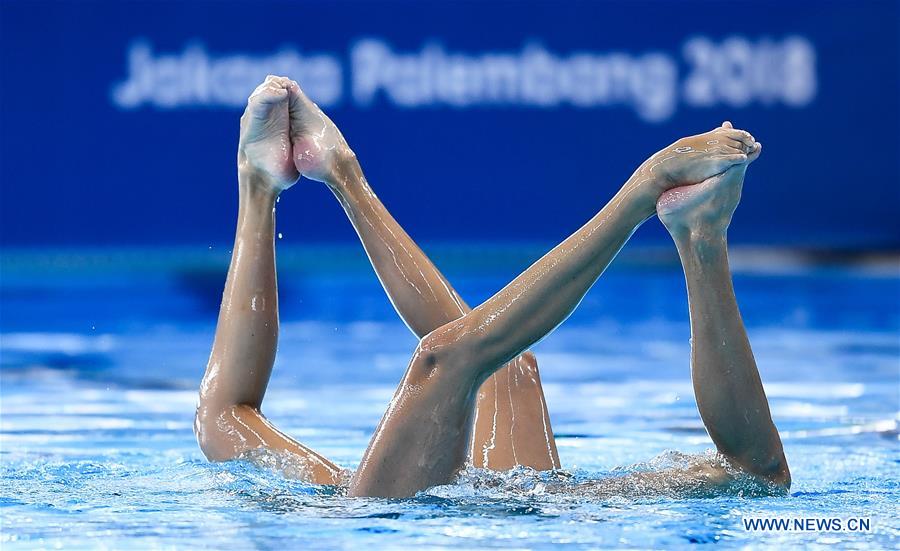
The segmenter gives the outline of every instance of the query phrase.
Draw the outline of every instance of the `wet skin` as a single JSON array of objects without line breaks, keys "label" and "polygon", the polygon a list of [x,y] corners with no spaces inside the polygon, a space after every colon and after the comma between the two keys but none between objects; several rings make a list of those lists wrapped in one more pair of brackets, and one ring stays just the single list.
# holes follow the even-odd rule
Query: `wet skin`
[{"label": "wet skin", "polygon": [[734,293],[727,255],[727,229],[740,199],[747,166],[759,157],[763,145],[757,142],[750,151],[747,162],[730,168],[724,173],[693,186],[672,189],[663,194],[658,203],[658,216],[674,239],[684,269],[688,292],[692,339],[691,374],[698,408],[708,432],[719,451],[745,470],[785,487],[789,487],[791,479],[779,434],[772,420],[767,400]]},{"label": "wet skin", "polygon": [[[415,335],[421,338],[439,327],[468,313],[471,309],[444,276],[398,223],[377,197],[364,175],[355,155],[336,126],[300,89],[294,81],[288,81],[295,167],[306,177],[326,184],[338,199],[359,236],[375,271],[396,311]],[[523,353],[504,366],[481,387],[476,402],[476,424],[469,447],[469,460],[477,467],[505,469],[520,465],[542,470],[558,468],[560,464],[542,388],[536,359],[532,353]]]},{"label": "wet skin", "polygon": [[[342,161],[341,168],[333,171],[326,182],[342,205],[361,240],[376,272],[397,312],[416,336],[422,338],[439,327],[468,313],[472,310],[429,259],[394,219],[371,189],[355,159],[351,157]],[[476,423],[469,446],[470,460],[474,466],[507,470],[517,464],[540,470],[558,468],[560,464],[541,385],[536,358],[529,351],[512,360],[481,386],[476,402]]]},{"label": "wet skin", "polygon": [[[421,339],[405,375],[350,483],[350,494],[404,497],[430,486],[451,481],[468,457],[494,468],[530,461],[539,468],[556,467],[558,462],[533,356],[525,351],[548,334],[567,317],[637,227],[656,212],[657,200],[671,189],[702,182],[733,167],[744,167],[758,149],[751,135],[727,125],[674,143],[644,162],[611,201],[594,218],[483,304],[471,311],[384,208],[366,182],[353,152],[328,118],[288,79],[271,77],[252,95],[243,119],[239,159],[240,207],[237,237],[211,359],[201,388],[196,427],[202,450],[212,459],[228,459],[259,447],[290,451],[306,462],[310,481],[335,484],[343,475],[341,469],[276,430],[259,411],[274,356],[277,333],[277,297],[274,273],[274,198],[296,181],[298,173],[326,183],[342,203],[398,313]],[[757,395],[743,411],[758,411],[753,427],[719,426],[726,401],[712,397],[701,406],[701,414],[717,447],[744,468],[777,481],[783,456],[770,437],[753,437],[744,433],[751,428],[768,434],[774,431],[767,407],[763,416]],[[700,288],[691,294],[691,309],[712,310],[726,324],[727,337],[738,341],[743,331],[736,306],[721,308],[704,293],[707,285],[721,295],[731,288],[726,263],[704,280],[703,258],[695,270],[690,256],[682,255],[688,282],[700,281]],[[732,369],[718,370],[723,356],[701,352],[708,331],[698,326],[693,356],[702,360],[694,363],[695,387],[729,378]],[[680,237],[682,227],[701,227],[687,213],[688,200],[669,201],[667,227]],[[476,412],[490,411],[489,419],[510,423],[509,428],[485,433],[474,429]],[[713,390],[698,388],[698,403]],[[509,399],[498,400],[504,385]],[[491,452],[502,450],[495,462]],[[506,440],[498,448],[498,434]],[[756,369],[742,371],[748,378]]]},{"label": "wet skin", "polygon": [[[244,184],[255,174],[270,183],[276,194],[294,183],[297,173],[288,158],[311,179],[325,181],[344,207],[363,243],[377,273],[398,313],[414,333],[420,337],[471,310],[445,278],[393,218],[371,189],[345,140],[328,118],[306,97],[295,83],[286,79],[273,78],[253,93],[242,121],[242,137],[239,158],[242,191],[250,186]],[[481,423],[473,436],[471,461],[477,466],[505,469],[522,464],[542,471],[560,466],[535,357],[528,352],[510,364],[509,374],[503,369],[483,387],[478,400]],[[271,448],[290,451],[303,457],[302,445],[285,441],[285,435],[268,430],[261,432],[255,426],[246,446],[239,438],[235,452],[228,451],[223,457],[229,458],[253,448],[259,434],[272,443]],[[241,434],[242,425],[233,420],[225,431],[218,429],[202,431],[204,437]],[[282,100],[288,108],[261,112],[257,103]],[[223,372],[217,366],[216,346],[207,373],[218,375]],[[245,416],[262,421],[258,406],[251,404]],[[255,204],[258,198],[241,194],[242,206]],[[324,479],[312,479],[329,484],[337,467],[331,466]],[[262,232],[265,238],[275,230],[273,225]],[[269,114],[269,119],[254,117],[255,113]],[[276,304],[277,296],[270,296],[267,303]],[[245,216],[239,217],[239,229],[244,226]],[[282,89],[292,94],[286,100]],[[238,242],[245,241],[239,230]]]},{"label": "wet skin", "polygon": [[310,480],[326,484],[338,484],[344,479],[344,472],[328,460],[276,429],[261,413],[260,409],[275,357],[279,325],[274,246],[275,201],[279,193],[293,184],[299,176],[292,159],[290,136],[286,133],[289,125],[288,90],[273,79],[267,79],[253,94],[242,117],[238,156],[239,206],[237,230],[213,347],[201,387],[194,428],[202,451],[210,460],[229,460],[254,449],[266,448],[291,452],[299,458]]}]

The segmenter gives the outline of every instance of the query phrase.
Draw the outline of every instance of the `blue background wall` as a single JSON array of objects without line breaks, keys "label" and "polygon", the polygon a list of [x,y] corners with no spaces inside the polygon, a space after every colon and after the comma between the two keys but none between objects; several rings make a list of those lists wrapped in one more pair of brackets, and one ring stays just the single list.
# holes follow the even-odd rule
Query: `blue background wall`
[{"label": "blue background wall", "polygon": [[[314,60],[290,75],[315,94],[350,140],[379,195],[417,239],[558,240],[595,212],[645,157],[680,136],[703,131],[729,118],[766,144],[764,156],[752,169],[731,237],[737,243],[834,247],[893,248],[900,246],[900,163],[898,159],[900,46],[898,2],[763,1],[751,2],[493,2],[489,3],[365,2],[25,2],[4,0],[0,27],[0,210],[3,246],[227,243],[232,237],[236,199],[234,159],[241,99],[252,89],[252,80],[279,70],[272,57],[280,52]],[[479,61],[486,52],[524,59],[526,52],[546,52],[553,63],[586,52],[608,70],[614,58],[628,61],[613,90],[580,81],[575,103],[552,97],[564,75],[534,76],[539,95],[448,102],[441,91],[414,100],[397,96],[406,74],[382,65],[355,66],[353,54],[365,38],[396,53],[420,54],[426,46]],[[291,242],[353,239],[353,234],[332,198],[320,185],[304,181],[282,198],[278,227]],[[358,87],[364,77],[382,80],[389,89],[366,95]],[[637,235],[644,244],[666,238],[653,223]],[[196,69],[224,61],[219,81]],[[660,102],[655,111],[640,104],[649,97]],[[440,86],[459,84],[445,74]],[[497,220],[498,205],[509,213]]]}]

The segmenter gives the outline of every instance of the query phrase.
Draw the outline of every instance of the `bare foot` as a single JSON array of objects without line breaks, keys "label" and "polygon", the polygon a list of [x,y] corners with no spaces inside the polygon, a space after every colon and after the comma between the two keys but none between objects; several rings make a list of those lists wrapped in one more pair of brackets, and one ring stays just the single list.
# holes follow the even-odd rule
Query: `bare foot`
[{"label": "bare foot", "polygon": [[290,91],[290,116],[292,156],[296,170],[302,175],[313,180],[329,183],[334,179],[336,167],[341,161],[356,157],[332,120],[324,114],[319,107],[306,96],[295,81],[289,81]]},{"label": "bare foot", "polygon": [[254,185],[260,185],[277,194],[294,184],[299,176],[291,155],[289,100],[289,79],[270,75],[254,91],[249,98],[247,106],[241,119],[240,138],[238,152],[238,164],[241,171],[249,171],[261,178],[252,178]]},{"label": "bare foot", "polygon": [[747,132],[735,129],[727,122],[721,126],[705,133],[680,139],[648,158],[635,172],[623,188],[623,192],[629,195],[636,193],[637,202],[647,209],[647,216],[655,214],[658,200],[663,193],[675,187],[697,184],[724,172],[733,166],[746,163],[755,143],[753,137]]},{"label": "bare foot", "polygon": [[[760,156],[763,144],[753,141],[752,145],[746,146],[749,151],[744,162],[729,167],[725,172],[711,177],[697,184],[674,187],[663,193],[657,201],[657,212],[661,221],[675,238],[688,233],[724,233],[740,200],[744,176],[748,165]],[[726,122],[722,128],[730,130],[731,124]]]}]

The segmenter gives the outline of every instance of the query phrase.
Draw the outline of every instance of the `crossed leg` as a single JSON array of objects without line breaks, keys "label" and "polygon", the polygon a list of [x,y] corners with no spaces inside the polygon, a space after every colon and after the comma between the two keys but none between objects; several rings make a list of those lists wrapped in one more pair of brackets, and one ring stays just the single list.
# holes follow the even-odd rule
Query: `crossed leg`
[{"label": "crossed leg", "polygon": [[[573,310],[636,228],[656,211],[656,200],[668,189],[704,181],[748,160],[746,153],[756,146],[747,133],[726,127],[680,140],[646,161],[619,192],[594,218],[483,304],[423,336],[404,377],[350,484],[351,495],[407,496],[432,485],[449,482],[466,460],[478,390],[488,377],[554,330]],[[195,428],[203,452],[213,460],[227,459],[260,447],[290,451],[305,461],[311,482],[336,483],[343,477],[339,467],[275,429],[259,410],[272,365],[277,337],[277,301],[274,264],[274,203],[278,193],[295,182],[299,172],[333,186],[355,172],[355,158],[340,135],[326,117],[306,99],[292,81],[271,77],[252,95],[243,119],[239,155],[240,208],[237,236],[212,353],[202,385]],[[759,392],[742,413],[747,426],[741,427],[723,411],[728,405],[715,399],[713,386],[729,373],[720,354],[695,351],[694,375],[714,381],[697,389],[707,393],[700,411],[718,448],[749,471],[785,484],[790,481],[778,438],[768,412],[755,369],[743,369],[743,382],[756,378]],[[742,331],[735,304],[716,312],[739,350]],[[705,244],[700,242],[696,258],[689,257],[691,231],[678,248],[699,266],[693,273],[701,284],[717,285],[715,281],[703,279]],[[692,312],[715,312],[715,302],[696,298],[688,275]],[[721,290],[730,287],[726,263],[710,272]],[[700,321],[695,327],[697,334],[723,336]],[[403,294],[389,292],[393,300]]]},{"label": "crossed leg", "polygon": [[[297,181],[299,167],[309,176],[317,179],[316,166],[306,155],[314,148],[332,148],[344,142],[338,132],[330,138],[320,134],[313,143],[306,126],[315,120],[334,126],[287,78],[270,77],[252,94],[242,120],[239,153],[239,210],[236,236],[213,347],[201,387],[194,428],[202,451],[210,460],[228,460],[259,448],[291,452],[310,481],[325,484],[340,483],[345,473],[327,459],[278,430],[260,411],[276,353],[279,321],[274,241],[275,201],[279,193]],[[389,214],[366,183],[354,159],[352,176],[338,181],[329,177],[329,184],[352,220],[394,305],[409,327],[420,337],[470,310],[432,263]],[[525,353],[515,359],[479,394],[478,403],[485,420],[472,435],[473,464],[502,470],[520,464],[543,470],[560,466],[534,355]]]},{"label": "crossed leg", "polygon": [[[443,275],[391,215],[372,190],[355,159],[348,159],[326,182],[339,201],[355,229],[382,284],[397,312],[417,337],[421,338],[441,326],[472,311]],[[540,470],[559,468],[560,464],[541,384],[536,358],[531,352],[524,352],[508,362],[482,384],[477,395],[474,428],[469,446],[469,460],[477,467],[505,470],[520,465]]]},{"label": "crossed leg", "polygon": [[426,335],[420,342],[397,391],[351,481],[350,494],[403,497],[430,486],[449,482],[463,463],[473,420],[475,393],[484,381],[504,364],[546,336],[568,317],[637,227],[654,214],[657,200],[664,191],[673,187],[701,182],[747,160],[746,152],[756,147],[747,133],[724,127],[699,135],[683,139],[650,158],[595,217],[480,306]]}]

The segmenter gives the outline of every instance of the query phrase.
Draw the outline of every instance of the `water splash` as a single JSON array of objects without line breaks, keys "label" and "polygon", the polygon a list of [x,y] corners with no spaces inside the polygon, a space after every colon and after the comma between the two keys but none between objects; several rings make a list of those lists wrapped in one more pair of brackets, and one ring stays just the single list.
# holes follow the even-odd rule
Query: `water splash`
[{"label": "water splash", "polygon": [[556,501],[626,501],[658,497],[681,498],[749,497],[785,495],[783,489],[744,472],[734,466],[723,456],[712,451],[701,454],[687,454],[676,451],[667,451],[648,461],[614,469],[607,472],[568,471],[564,470],[540,471],[521,466],[508,471],[499,472],[469,466],[461,472],[453,484],[428,489],[422,494],[453,499],[477,497],[501,499],[539,497]]},{"label": "water splash", "polygon": [[[246,462],[261,470],[280,475],[289,480],[300,481],[307,481],[313,478],[314,464],[306,458],[286,450],[273,450],[265,448],[258,448],[243,453],[238,457],[237,462]],[[353,472],[345,469],[342,473],[341,483],[333,488],[339,489],[341,492],[345,492]]]}]

